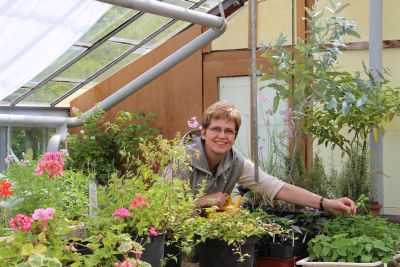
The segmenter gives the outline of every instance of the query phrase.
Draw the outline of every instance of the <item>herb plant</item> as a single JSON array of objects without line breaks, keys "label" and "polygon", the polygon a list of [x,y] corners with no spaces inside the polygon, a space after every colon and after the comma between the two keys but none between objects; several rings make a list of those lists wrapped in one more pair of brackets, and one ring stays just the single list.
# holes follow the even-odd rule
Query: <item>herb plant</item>
[{"label": "herb plant", "polygon": [[[274,81],[269,86],[276,90],[276,95],[274,101],[274,111],[275,113],[281,100],[293,102],[293,116],[296,129],[301,129],[303,134],[312,134],[319,144],[337,146],[345,153],[349,153],[353,143],[366,139],[369,133],[373,132],[376,137],[379,130],[383,131],[384,124],[400,114],[400,89],[388,87],[388,80],[384,77],[384,73],[380,73],[379,78],[375,77],[364,67],[365,74],[359,71],[353,74],[341,69],[338,63],[338,56],[341,49],[345,46],[344,39],[347,36],[359,37],[355,23],[344,18],[340,13],[347,5],[331,2],[331,7],[325,9],[332,14],[322,21],[325,12],[319,12],[309,9],[305,9],[309,18],[305,18],[309,28],[307,41],[299,39],[293,47],[289,48],[285,47],[286,39],[281,35],[274,46],[266,48],[265,55],[272,65],[270,74],[265,74],[261,79]],[[344,130],[348,130],[346,135]]]},{"label": "herb plant", "polygon": [[346,216],[340,216],[330,221],[325,224],[323,234],[317,236],[309,242],[309,246],[308,250],[310,254],[310,261],[339,262],[352,262],[367,263],[379,261],[388,262],[396,253],[400,247],[400,225],[392,224],[381,218],[371,216],[357,215],[352,217]]}]

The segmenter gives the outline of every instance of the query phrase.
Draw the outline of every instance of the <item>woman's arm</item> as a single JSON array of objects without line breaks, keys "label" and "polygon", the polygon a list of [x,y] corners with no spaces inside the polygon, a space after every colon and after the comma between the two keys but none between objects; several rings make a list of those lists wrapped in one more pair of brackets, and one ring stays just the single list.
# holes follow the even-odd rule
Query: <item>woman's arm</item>
[{"label": "woman's arm", "polygon": [[322,208],[333,213],[341,213],[356,214],[356,208],[354,202],[350,199],[345,197],[337,199],[330,199],[324,198],[305,189],[289,184],[285,184],[277,193],[274,198],[280,200],[294,204],[320,209],[320,204],[321,202]]}]

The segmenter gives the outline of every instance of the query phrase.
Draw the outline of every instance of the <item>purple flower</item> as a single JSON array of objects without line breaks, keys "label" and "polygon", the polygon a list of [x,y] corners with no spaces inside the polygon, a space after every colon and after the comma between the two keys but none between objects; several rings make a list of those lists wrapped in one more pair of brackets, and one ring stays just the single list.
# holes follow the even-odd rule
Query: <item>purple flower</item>
[{"label": "purple flower", "polygon": [[5,163],[10,163],[14,161],[14,159],[12,155],[8,155],[5,159]]},{"label": "purple flower", "polygon": [[282,115],[286,120],[290,120],[292,116],[293,112],[291,108],[288,109],[279,111],[280,115]]},{"label": "purple flower", "polygon": [[263,103],[268,101],[268,96],[263,95],[259,95],[257,98],[259,102]]},{"label": "purple flower", "polygon": [[269,108],[264,112],[268,115],[271,115],[271,117],[274,113],[272,109],[270,108]]},{"label": "purple flower", "polygon": [[190,118],[191,119],[187,121],[189,122],[187,122],[189,127],[193,129],[195,129],[199,128],[199,124],[197,120],[197,118],[198,117],[194,116]]}]

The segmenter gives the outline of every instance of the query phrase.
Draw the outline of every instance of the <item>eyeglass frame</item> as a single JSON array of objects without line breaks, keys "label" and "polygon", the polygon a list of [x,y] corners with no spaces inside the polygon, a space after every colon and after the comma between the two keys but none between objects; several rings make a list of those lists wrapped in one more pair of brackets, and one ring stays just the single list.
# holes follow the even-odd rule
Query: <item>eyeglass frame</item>
[{"label": "eyeglass frame", "polygon": [[210,127],[205,130],[210,130],[211,133],[215,135],[220,135],[223,131],[224,133],[224,135],[230,137],[236,136],[237,132],[237,131],[230,128],[221,129],[220,127],[216,126],[214,127]]}]

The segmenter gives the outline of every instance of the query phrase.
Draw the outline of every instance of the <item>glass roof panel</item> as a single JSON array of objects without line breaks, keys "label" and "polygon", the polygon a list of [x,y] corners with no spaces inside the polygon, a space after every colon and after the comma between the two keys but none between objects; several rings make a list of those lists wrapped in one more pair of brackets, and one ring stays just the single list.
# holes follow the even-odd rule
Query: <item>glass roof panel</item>
[{"label": "glass roof panel", "polygon": [[47,106],[56,99],[68,91],[76,85],[75,83],[65,82],[48,82],[47,84],[40,88],[32,94],[19,103],[19,105],[30,105]]},{"label": "glass roof panel", "polygon": [[63,55],[52,64],[43,71],[29,82],[30,83],[37,83],[43,80],[58,69],[75,58],[80,54],[86,50],[85,48],[74,46],[73,46],[67,50]]},{"label": "glass roof panel", "polygon": [[156,37],[149,41],[145,46],[149,48],[153,48],[153,49],[161,44],[181,31],[186,27],[190,25],[190,23],[182,21],[177,21],[170,27],[156,36]]},{"label": "glass roof panel", "polygon": [[147,13],[141,17],[137,20],[132,23],[127,27],[120,32],[115,35],[118,38],[123,38],[128,39],[137,44],[149,35],[154,32],[161,27],[166,23],[172,19],[160,16]]},{"label": "glass roof panel", "polygon": [[69,68],[64,71],[57,77],[61,78],[86,79],[95,73],[104,66],[111,61],[132,47],[130,45],[115,43],[107,41],[75,63]]},{"label": "glass roof panel", "polygon": [[136,52],[132,53],[116,64],[99,76],[93,80],[97,83],[102,81],[109,77],[114,73],[121,69],[135,60],[141,56],[143,54],[135,53]]},{"label": "glass roof panel", "polygon": [[128,19],[138,13],[138,11],[117,6],[114,6],[86,33],[78,42],[79,43],[91,45],[96,41],[101,38],[121,24]]},{"label": "glass roof panel", "polygon": [[[180,20],[175,22],[172,19],[147,13],[141,13],[135,10],[114,6],[73,46],[56,61],[26,85],[32,87],[42,81],[49,79],[48,77],[59,69],[78,57],[83,57],[62,72],[42,87],[37,88],[22,100],[18,98],[30,89],[26,87],[21,88],[5,99],[0,104],[34,105],[36,100],[38,105],[48,105],[79,84],[70,82],[73,81],[82,80],[86,88],[90,80],[86,80],[100,70],[105,71],[94,79],[90,84],[98,83],[141,56],[155,48],[190,25],[191,24]],[[218,5],[218,0],[164,0],[165,3],[172,4],[187,8],[197,5],[199,6],[194,9],[201,12],[206,12]],[[141,42],[142,46],[137,48],[133,53],[128,54],[125,52]],[[113,65],[108,64],[125,53],[125,58],[120,58],[119,62]],[[105,37],[109,36],[107,41],[100,45],[98,44],[100,39]],[[122,25],[126,25],[131,22],[127,27],[119,31],[118,27]],[[147,37],[148,41],[143,44]],[[66,105],[64,98],[63,105]],[[11,103],[17,99],[16,103]],[[105,67],[110,69],[102,69]]]},{"label": "glass roof panel", "polygon": [[21,87],[16,91],[11,94],[2,100],[0,100],[0,105],[8,105],[13,101],[22,95],[30,89],[30,88],[25,87]]}]

